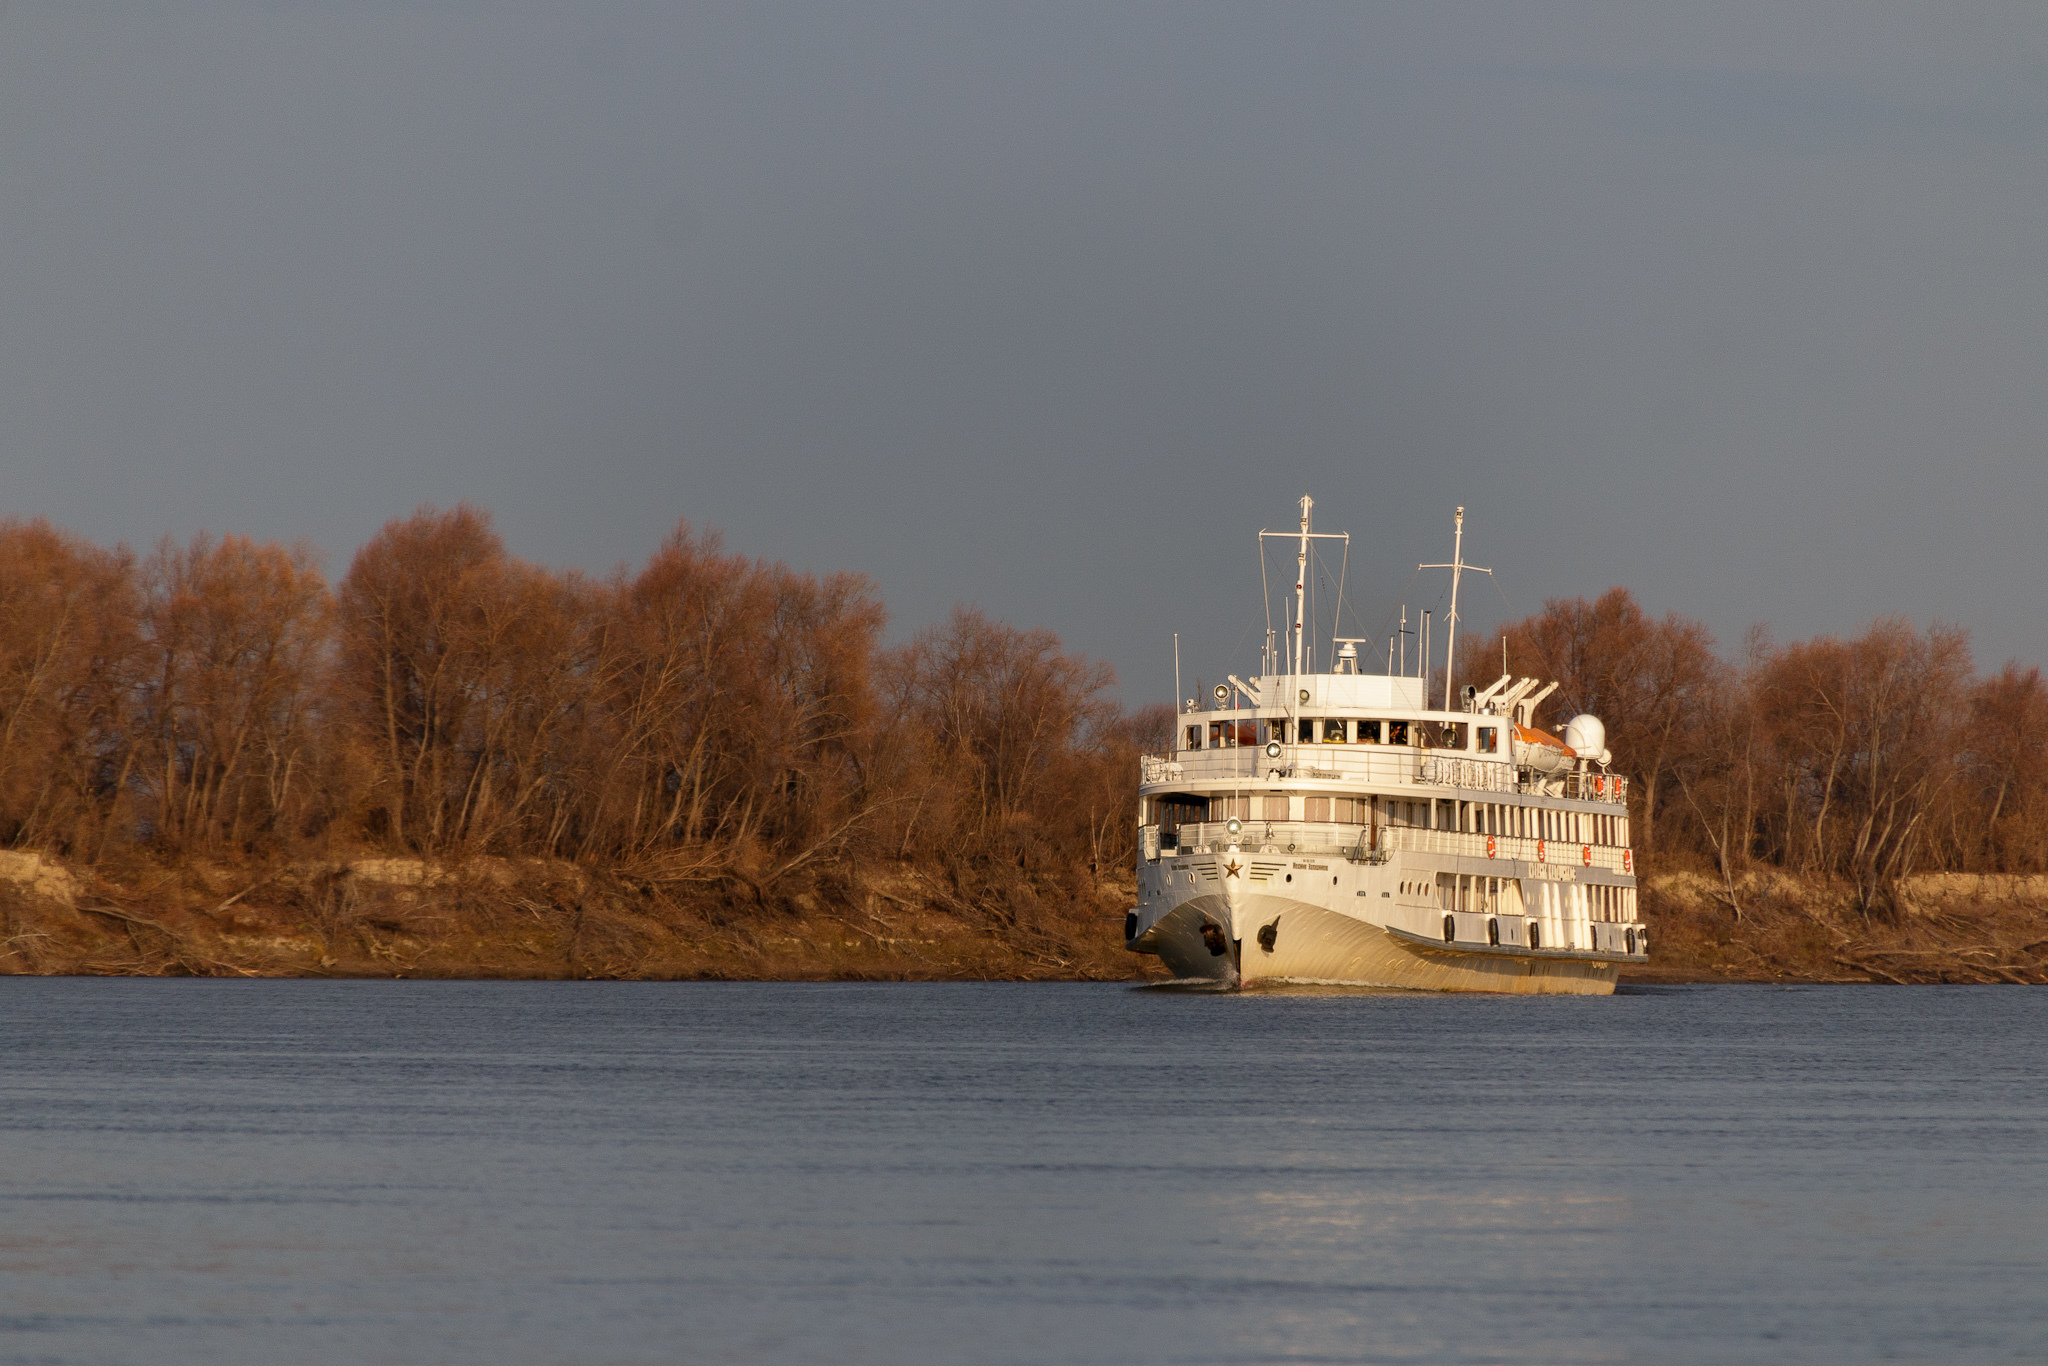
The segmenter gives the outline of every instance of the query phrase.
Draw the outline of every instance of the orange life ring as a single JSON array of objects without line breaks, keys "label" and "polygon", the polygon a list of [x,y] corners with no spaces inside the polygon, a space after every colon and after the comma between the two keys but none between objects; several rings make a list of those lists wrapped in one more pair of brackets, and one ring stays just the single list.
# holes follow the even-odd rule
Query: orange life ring
[{"label": "orange life ring", "polygon": [[1592,852],[1592,848],[1589,844],[1582,847],[1582,863],[1586,866],[1590,867],[1593,861]]},{"label": "orange life ring", "polygon": [[1628,872],[1632,871],[1632,851],[1624,849],[1622,861],[1624,871]]},{"label": "orange life ring", "polygon": [[1486,841],[1486,849],[1487,857],[1493,858],[1497,856],[1497,848],[1496,837],[1492,835],[1488,835]]},{"label": "orange life ring", "polygon": [[1539,839],[1536,845],[1536,856],[1538,863],[1546,862],[1546,841]]}]

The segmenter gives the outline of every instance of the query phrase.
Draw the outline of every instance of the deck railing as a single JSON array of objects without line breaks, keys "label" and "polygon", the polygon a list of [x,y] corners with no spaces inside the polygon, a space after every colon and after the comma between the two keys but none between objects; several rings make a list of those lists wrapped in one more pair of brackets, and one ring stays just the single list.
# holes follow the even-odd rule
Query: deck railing
[{"label": "deck railing", "polygon": [[1254,746],[1237,746],[1140,756],[1141,779],[1144,783],[1240,781],[1262,783],[1278,781],[1332,782],[1379,787],[1412,786],[1443,790],[1514,793],[1618,804],[1626,802],[1627,779],[1619,775],[1576,771],[1546,779],[1501,761],[1391,747],[1301,744],[1283,745],[1277,758]]},{"label": "deck railing", "polygon": [[1634,870],[1629,851],[1622,847],[1383,825],[1376,833],[1364,825],[1251,820],[1242,822],[1234,834],[1224,822],[1187,823],[1161,836],[1161,855],[1218,852],[1234,844],[1242,852],[1350,859],[1355,862],[1382,862],[1394,852],[1405,850],[1496,860],[1514,860],[1557,868],[1590,868],[1631,875]]}]

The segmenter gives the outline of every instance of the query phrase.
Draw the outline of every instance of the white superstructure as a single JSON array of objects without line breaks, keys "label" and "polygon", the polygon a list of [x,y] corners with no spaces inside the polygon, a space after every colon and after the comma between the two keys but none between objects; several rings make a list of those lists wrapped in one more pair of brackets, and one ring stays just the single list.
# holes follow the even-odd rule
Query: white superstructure
[{"label": "white superstructure", "polygon": [[[1330,672],[1307,672],[1304,620],[1311,541],[1332,538],[1310,530],[1311,499],[1302,499],[1290,641],[1265,651],[1268,672],[1216,686],[1207,711],[1185,703],[1176,719],[1175,749],[1141,759],[1139,902],[1125,917],[1128,948],[1158,955],[1176,976],[1244,985],[1265,981],[1306,981],[1430,989],[1593,994],[1612,992],[1621,964],[1647,962],[1647,937],[1638,917],[1624,778],[1609,773],[1603,725],[1591,715],[1572,718],[1561,739],[1536,727],[1535,711],[1556,687],[1505,675],[1493,685],[1431,709],[1425,676],[1360,673],[1356,638],[1331,637],[1337,656]],[[1450,565],[1455,587],[1445,640],[1456,640],[1455,586],[1462,572],[1462,507]]]}]

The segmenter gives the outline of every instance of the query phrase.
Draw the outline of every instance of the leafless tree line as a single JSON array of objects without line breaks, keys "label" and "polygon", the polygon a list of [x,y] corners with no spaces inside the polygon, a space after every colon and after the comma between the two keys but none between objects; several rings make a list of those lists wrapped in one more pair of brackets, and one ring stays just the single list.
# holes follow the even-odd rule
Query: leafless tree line
[{"label": "leafless tree line", "polygon": [[1923,871],[2048,872],[2048,690],[2039,668],[2010,663],[1986,678],[1975,673],[1965,632],[1941,624],[1921,630],[1901,618],[1880,618],[1858,636],[1780,643],[1752,630],[1737,659],[1722,658],[1703,624],[1677,616],[1650,618],[1627,590],[1614,588],[1596,600],[1560,599],[1465,651],[1475,676],[1506,649],[1515,672],[1559,679],[1561,686],[1546,713],[1561,718],[1585,710],[1605,719],[1617,767],[1630,774],[1634,836],[1652,867],[1700,860],[1717,872],[1738,915],[1738,883],[1759,866],[1845,880],[1867,914],[1887,912],[1900,880]]},{"label": "leafless tree line", "polygon": [[[331,590],[309,548],[204,536],[142,556],[91,545],[41,521],[0,521],[0,842],[96,862],[114,851],[240,859],[349,848],[428,856],[536,855],[607,864],[660,884],[721,883],[763,896],[792,876],[854,859],[888,858],[1076,877],[1131,861],[1135,754],[1169,743],[1171,711],[1120,709],[1108,666],[1065,652],[1050,632],[1017,630],[965,609],[899,647],[883,646],[884,609],[871,583],[856,575],[811,576],[728,552],[716,536],[679,527],[640,568],[600,578],[543,568],[509,555],[484,512],[465,506],[395,520],[363,547]],[[1961,631],[1884,618],[1856,637],[1777,644],[1758,631],[1728,660],[1698,621],[1651,617],[1618,587],[1595,600],[1568,599],[1460,649],[1472,681],[1491,681],[1504,644],[1512,670],[1561,682],[1545,715],[1600,714],[1630,787],[1636,842],[1652,868],[1690,862],[1717,871],[1736,906],[1742,875],[1764,866],[1846,880],[1868,911],[1883,911],[1900,879],[1920,870],[2048,871],[2048,691],[2039,669],[2013,664],[1980,678]]]},{"label": "leafless tree line", "polygon": [[642,567],[603,578],[545,569],[509,555],[484,512],[465,506],[395,520],[364,546],[331,591],[311,550],[205,536],[146,556],[99,548],[37,520],[0,522],[0,842],[96,861],[115,848],[171,858],[277,856],[338,847],[427,856],[535,855],[606,863],[660,884],[727,883],[761,896],[794,873],[847,859],[880,857],[1013,867],[1065,878],[1131,859],[1134,755],[1166,732],[1166,709],[1128,716],[1110,700],[1110,669],[1065,652],[1051,633],[1014,630],[966,609],[896,649],[882,646],[885,612],[871,583],[856,575],[810,576],[727,552],[716,536],[679,527]]}]

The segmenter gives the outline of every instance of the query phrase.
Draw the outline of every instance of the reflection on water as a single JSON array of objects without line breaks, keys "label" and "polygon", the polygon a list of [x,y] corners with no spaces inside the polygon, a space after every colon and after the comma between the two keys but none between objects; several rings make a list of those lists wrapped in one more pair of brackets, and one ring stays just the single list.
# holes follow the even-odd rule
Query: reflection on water
[{"label": "reflection on water", "polygon": [[0,1362],[1663,1361],[2028,1358],[2048,1343],[2047,993],[1991,989],[1664,989],[1599,998],[1492,998],[1291,987],[1227,994],[1118,987],[171,982],[0,979]]}]

